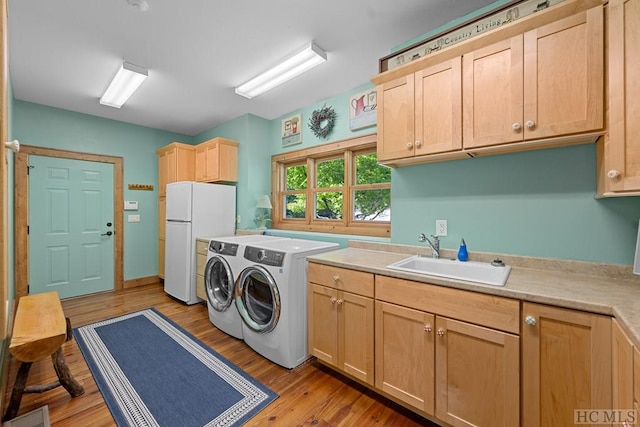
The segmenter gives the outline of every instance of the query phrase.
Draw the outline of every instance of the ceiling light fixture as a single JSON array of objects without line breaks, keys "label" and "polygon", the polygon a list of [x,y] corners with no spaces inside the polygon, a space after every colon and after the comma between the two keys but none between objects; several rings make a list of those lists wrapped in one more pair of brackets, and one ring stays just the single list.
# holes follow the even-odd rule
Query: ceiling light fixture
[{"label": "ceiling light fixture", "polygon": [[315,43],[311,42],[303,48],[299,50],[284,60],[279,64],[262,73],[243,84],[235,88],[235,93],[249,99],[259,95],[297,76],[326,61],[327,55],[325,51],[318,47]]},{"label": "ceiling light fixture", "polygon": [[100,104],[116,108],[120,108],[138,88],[148,76],[148,72],[146,69],[124,61],[116,75],[103,95],[100,99]]}]

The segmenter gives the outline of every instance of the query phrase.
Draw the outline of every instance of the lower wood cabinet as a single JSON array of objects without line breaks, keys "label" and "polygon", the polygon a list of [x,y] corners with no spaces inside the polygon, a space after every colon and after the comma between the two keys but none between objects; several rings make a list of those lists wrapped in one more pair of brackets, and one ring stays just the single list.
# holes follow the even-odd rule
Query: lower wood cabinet
[{"label": "lower wood cabinet", "polygon": [[454,426],[512,426],[519,425],[520,359],[519,336],[439,316],[436,318],[435,343],[435,367],[436,417]]},{"label": "lower wood cabinet", "polygon": [[375,361],[375,386],[384,392],[430,415],[434,415],[434,350],[435,316],[428,313],[376,300],[375,305],[376,340]]},{"label": "lower wood cabinet", "polygon": [[374,385],[374,367],[373,363],[374,351],[373,274],[310,263],[308,274],[308,344],[309,352],[320,360],[367,384]]},{"label": "lower wood cabinet", "polygon": [[200,298],[206,302],[207,299],[204,281],[204,270],[206,265],[208,249],[208,241],[202,240],[197,240],[196,243],[196,295]]},{"label": "lower wood cabinet", "polygon": [[309,351],[320,360],[427,418],[453,426],[574,426],[575,410],[639,409],[640,391],[640,354],[611,317],[389,277],[309,262],[308,276],[309,332]]},{"label": "lower wood cabinet", "polygon": [[522,378],[523,426],[565,426],[574,425],[574,411],[581,409],[612,409],[611,317],[525,302],[523,306],[522,349]]}]

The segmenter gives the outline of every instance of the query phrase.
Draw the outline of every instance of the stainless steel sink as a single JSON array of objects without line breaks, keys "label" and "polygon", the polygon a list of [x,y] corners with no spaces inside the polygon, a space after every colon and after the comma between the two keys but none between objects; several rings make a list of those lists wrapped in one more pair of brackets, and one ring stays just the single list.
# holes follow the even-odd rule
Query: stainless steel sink
[{"label": "stainless steel sink", "polygon": [[490,263],[477,262],[471,261],[461,262],[457,260],[443,259],[435,259],[416,255],[404,259],[395,263],[388,265],[387,268],[414,273],[468,281],[495,286],[504,286],[511,270],[511,266],[501,265],[493,265]]}]

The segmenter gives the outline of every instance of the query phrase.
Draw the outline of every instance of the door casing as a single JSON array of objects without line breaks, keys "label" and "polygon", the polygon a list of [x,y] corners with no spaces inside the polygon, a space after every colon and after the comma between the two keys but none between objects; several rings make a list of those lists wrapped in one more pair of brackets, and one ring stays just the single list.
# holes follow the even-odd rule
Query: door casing
[{"label": "door casing", "polygon": [[114,228],[115,232],[114,257],[114,291],[123,289],[123,234],[124,214],[122,209],[123,203],[123,159],[119,157],[99,155],[24,145],[21,145],[19,152],[15,154],[15,220],[15,262],[16,298],[28,295],[28,284],[29,258],[27,229],[28,225],[28,155],[34,155],[109,163],[114,164]]}]

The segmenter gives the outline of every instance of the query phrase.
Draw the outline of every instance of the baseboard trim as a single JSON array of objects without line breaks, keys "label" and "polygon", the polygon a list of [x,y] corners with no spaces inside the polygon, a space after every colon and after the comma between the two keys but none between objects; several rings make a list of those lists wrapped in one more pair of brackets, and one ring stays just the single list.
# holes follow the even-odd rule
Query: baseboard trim
[{"label": "baseboard trim", "polygon": [[138,278],[129,280],[125,280],[123,283],[123,288],[126,289],[131,288],[153,284],[160,283],[160,279],[157,275],[155,276],[151,276]]}]

